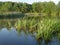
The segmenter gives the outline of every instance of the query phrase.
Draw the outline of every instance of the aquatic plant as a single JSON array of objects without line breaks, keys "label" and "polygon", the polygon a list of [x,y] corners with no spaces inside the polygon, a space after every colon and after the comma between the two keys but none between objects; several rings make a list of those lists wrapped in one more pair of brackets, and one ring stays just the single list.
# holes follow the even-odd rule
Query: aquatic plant
[{"label": "aquatic plant", "polygon": [[35,27],[36,29],[36,25],[37,23],[35,19],[31,19],[33,20],[28,20],[27,23],[27,27],[30,32],[32,32],[36,30]]},{"label": "aquatic plant", "polygon": [[22,29],[21,28],[21,20],[17,20],[17,22],[15,24],[15,28],[18,30]]},{"label": "aquatic plant", "polygon": [[33,34],[36,33],[35,36],[35,37],[37,40],[40,39],[44,39],[46,41],[51,40],[53,36],[58,36],[60,39],[60,23],[59,19],[54,18],[56,19],[48,19],[50,18],[46,19],[48,18],[42,18],[44,19],[38,18],[38,20],[35,16],[35,18],[28,18],[24,17],[26,18],[19,19],[14,22],[6,21],[0,21],[0,26],[5,27],[11,27],[13,23],[15,27],[20,34],[20,32],[22,29],[25,33],[26,31],[32,34],[33,32]]},{"label": "aquatic plant", "polygon": [[[60,30],[60,26],[59,23],[60,25],[60,22],[58,23],[58,20],[54,19],[43,19],[45,20],[41,20],[38,24],[38,29],[36,37],[37,39],[42,38],[45,40],[50,40],[54,35],[53,36],[54,31],[56,33],[59,33],[55,30],[59,30],[58,31]],[[56,26],[57,23],[58,25]],[[59,25],[59,27],[57,26]],[[55,29],[55,28],[56,28],[57,29]]]},{"label": "aquatic plant", "polygon": [[16,29],[19,30],[25,30],[26,28],[26,20],[24,19],[18,19],[15,24]]}]

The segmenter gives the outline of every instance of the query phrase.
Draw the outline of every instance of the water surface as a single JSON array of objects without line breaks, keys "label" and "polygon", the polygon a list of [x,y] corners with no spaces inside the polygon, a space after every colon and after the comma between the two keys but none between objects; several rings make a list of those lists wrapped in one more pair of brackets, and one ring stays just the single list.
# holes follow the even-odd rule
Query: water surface
[{"label": "water surface", "polygon": [[[8,30],[7,28],[4,28],[0,29],[0,45],[46,45],[46,44],[43,39],[42,41],[37,41],[34,36],[27,32],[21,31],[22,32],[18,32],[15,28],[11,28]],[[52,42],[47,43],[47,45],[59,45],[59,40],[56,38],[54,38],[50,41]]]}]

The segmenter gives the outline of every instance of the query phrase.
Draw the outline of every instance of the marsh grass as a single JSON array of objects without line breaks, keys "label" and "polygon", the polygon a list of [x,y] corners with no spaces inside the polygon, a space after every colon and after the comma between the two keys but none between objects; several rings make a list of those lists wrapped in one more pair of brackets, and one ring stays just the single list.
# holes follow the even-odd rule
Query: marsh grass
[{"label": "marsh grass", "polygon": [[26,32],[27,31],[30,33],[34,33],[32,34],[36,33],[35,37],[37,40],[40,39],[44,39],[45,41],[50,40],[54,37],[52,36],[56,36],[60,38],[60,20],[57,18],[51,18],[53,19],[49,18],[45,18],[41,19],[42,18],[35,18],[37,17],[33,18],[28,18],[24,17],[24,18],[19,19],[14,22],[6,21],[7,22],[2,21],[4,22],[0,21],[0,26],[9,27],[9,28],[13,25],[17,30],[19,32],[22,30]]},{"label": "marsh grass", "polygon": [[35,35],[36,39],[40,39],[41,38],[45,40],[49,40],[53,38],[52,37],[56,35],[58,33],[60,33],[59,30],[60,32],[60,21],[57,19],[43,19],[39,20],[33,19],[23,19],[16,21],[15,26],[16,26],[18,30],[24,30],[28,31],[32,33],[35,33],[36,31],[36,37]]},{"label": "marsh grass", "polygon": [[37,39],[41,38],[47,41],[48,40],[50,40],[54,37],[52,36],[56,36],[59,32],[60,34],[59,30],[60,32],[60,21],[57,19],[44,19],[43,21],[42,19],[38,25],[39,28],[38,29],[36,37]]}]

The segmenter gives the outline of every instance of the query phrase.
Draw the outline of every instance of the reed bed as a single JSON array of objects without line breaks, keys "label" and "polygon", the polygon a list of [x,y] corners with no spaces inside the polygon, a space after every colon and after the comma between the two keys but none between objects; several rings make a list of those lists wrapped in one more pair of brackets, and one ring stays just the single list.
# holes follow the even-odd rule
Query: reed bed
[{"label": "reed bed", "polygon": [[[21,18],[23,19],[19,19],[14,22],[13,23],[14,25],[13,26],[18,30],[16,31],[21,31],[22,30],[27,31],[34,34],[35,33],[36,33],[35,36],[36,39],[39,39],[50,40],[54,37],[52,36],[56,36],[60,38],[60,20],[56,18],[53,19],[49,18],[42,18],[44,19],[38,18],[40,19],[36,18],[31,18],[33,19],[29,18]],[[12,25],[12,22],[9,21],[5,22],[1,22],[0,20],[0,26],[11,27]]]},{"label": "reed bed", "polygon": [[31,33],[35,33],[36,32],[35,38],[36,37],[38,39],[43,38],[41,39],[48,40],[52,39],[53,35],[54,37],[55,35],[60,33],[60,21],[57,19],[43,19],[39,20],[33,19],[21,19],[23,20],[18,20],[15,24],[15,25],[17,28],[17,29],[21,30],[25,30],[31,32]]}]

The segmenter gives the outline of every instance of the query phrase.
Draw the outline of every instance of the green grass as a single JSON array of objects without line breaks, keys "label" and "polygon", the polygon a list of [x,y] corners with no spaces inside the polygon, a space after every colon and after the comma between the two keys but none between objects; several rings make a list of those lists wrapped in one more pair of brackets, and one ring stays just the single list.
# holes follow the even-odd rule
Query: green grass
[{"label": "green grass", "polygon": [[[46,18],[40,19],[42,18],[35,18],[37,17],[33,18],[29,18],[25,17],[26,18],[19,19],[14,22],[13,23],[15,28],[19,31],[24,30],[25,31],[29,31],[31,33],[36,33],[35,38],[37,39],[41,39],[41,38],[45,40],[50,40],[55,36],[59,37],[60,39],[60,20],[57,18]],[[8,22],[10,21],[3,23],[5,22],[1,22],[0,20],[0,26],[3,25],[7,27],[7,26],[10,27],[12,26],[12,22]]]},{"label": "green grass", "polygon": [[27,30],[31,33],[35,33],[36,31],[36,36],[35,34],[36,39],[37,39],[41,38],[45,40],[49,40],[53,38],[54,35],[55,37],[58,33],[59,36],[60,30],[60,23],[59,19],[54,18],[56,19],[45,19],[37,20],[33,18],[34,19],[22,19],[17,21],[17,24],[15,24],[17,28],[17,29],[22,30],[26,30],[27,32]]},{"label": "green grass", "polygon": [[[45,40],[49,40],[57,33],[59,32],[60,28],[60,21],[59,21],[56,19],[43,19],[45,20],[41,20],[38,24],[38,29],[36,37],[37,39],[42,38]],[[58,25],[57,26],[57,24],[58,24]],[[55,28],[56,28],[56,29],[55,30]],[[54,33],[55,33],[55,34],[54,34]]]}]

